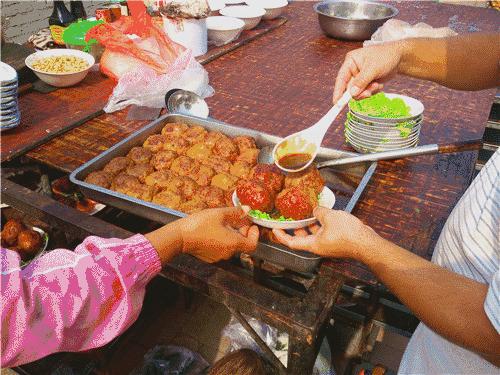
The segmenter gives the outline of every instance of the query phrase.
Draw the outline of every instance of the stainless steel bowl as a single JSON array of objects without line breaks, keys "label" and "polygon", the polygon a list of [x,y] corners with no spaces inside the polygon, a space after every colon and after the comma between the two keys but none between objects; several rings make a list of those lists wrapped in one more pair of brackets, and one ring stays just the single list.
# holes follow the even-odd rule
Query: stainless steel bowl
[{"label": "stainless steel bowl", "polygon": [[399,13],[397,9],[391,5],[387,4],[366,1],[334,1],[330,0],[321,2],[314,5],[314,9],[318,15],[319,23],[321,28],[325,34],[333,38],[357,41],[361,41],[370,39],[373,33],[389,19],[394,17]]}]

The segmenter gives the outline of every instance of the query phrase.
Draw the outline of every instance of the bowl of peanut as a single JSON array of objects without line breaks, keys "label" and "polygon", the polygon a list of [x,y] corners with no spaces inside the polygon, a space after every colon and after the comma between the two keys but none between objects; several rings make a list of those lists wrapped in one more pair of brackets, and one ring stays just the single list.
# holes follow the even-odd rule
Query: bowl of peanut
[{"label": "bowl of peanut", "polygon": [[74,85],[80,82],[84,79],[95,62],[94,58],[91,54],[75,49],[54,49],[35,52],[25,59],[25,63],[37,76],[41,80],[50,85],[57,87],[66,87]]}]

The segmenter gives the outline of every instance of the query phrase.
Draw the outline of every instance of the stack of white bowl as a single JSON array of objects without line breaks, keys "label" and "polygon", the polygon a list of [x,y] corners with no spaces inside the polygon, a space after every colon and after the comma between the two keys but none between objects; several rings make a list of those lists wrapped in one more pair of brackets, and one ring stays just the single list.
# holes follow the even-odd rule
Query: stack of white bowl
[{"label": "stack of white bowl", "polygon": [[18,104],[18,79],[17,72],[10,65],[0,62],[0,97],[1,101],[0,108],[0,130],[2,131],[14,128],[18,126],[20,122],[20,116]]},{"label": "stack of white bowl", "polygon": [[393,94],[384,94],[389,98],[402,98],[410,108],[410,116],[403,118],[382,118],[370,116],[353,111],[350,105],[344,132],[346,140],[355,150],[361,153],[372,153],[414,147],[418,145],[423,118],[424,105],[419,101],[403,95]]}]

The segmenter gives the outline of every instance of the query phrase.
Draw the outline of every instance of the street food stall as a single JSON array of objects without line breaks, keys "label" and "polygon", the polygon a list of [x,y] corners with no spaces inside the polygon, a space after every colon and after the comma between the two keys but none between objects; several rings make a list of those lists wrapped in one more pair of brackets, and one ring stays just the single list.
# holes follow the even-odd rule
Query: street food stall
[{"label": "street food stall", "polygon": [[[233,41],[221,46],[209,45],[208,51],[195,59],[206,69],[215,93],[206,99],[210,112],[208,119],[158,112],[154,121],[133,118],[128,107],[108,114],[103,111],[116,83],[96,69],[90,69],[86,77],[74,86],[45,91],[39,90],[33,82],[19,83],[20,125],[2,133],[2,174],[1,203],[12,207],[4,210],[3,220],[13,215],[9,209],[28,216],[51,236],[54,246],[77,243],[89,235],[124,238],[138,232],[145,232],[177,218],[168,208],[161,210],[137,203],[141,198],[114,197],[85,183],[88,174],[101,169],[114,157],[123,155],[169,123],[196,125],[231,136],[252,136],[260,148],[313,124],[330,108],[334,79],[346,53],[361,46],[360,42],[343,41],[327,37],[320,28],[311,2],[291,2],[277,18],[265,20],[252,29],[244,31]],[[188,255],[180,255],[163,267],[161,277],[200,293],[224,305],[243,326],[272,363],[285,374],[309,374],[331,318],[348,312],[343,303],[357,290],[365,307],[363,341],[358,351],[361,356],[375,321],[391,315],[391,306],[397,303],[364,265],[348,260],[328,260],[275,245],[268,235],[252,258],[209,264]],[[384,237],[422,257],[430,259],[439,234],[451,210],[474,177],[478,152],[427,155],[395,160],[372,162],[323,170],[326,184],[336,195],[335,208],[349,211]],[[398,76],[384,90],[419,99],[425,108],[422,125],[419,129],[419,145],[481,140],[496,91],[463,92],[447,89],[433,83]],[[457,32],[466,32],[470,23],[482,31],[498,31],[498,14],[495,10],[437,4],[433,2],[397,2],[398,19],[410,22],[423,21],[438,28],[458,15],[462,27]],[[91,215],[45,194],[34,176],[46,176],[51,182],[69,176],[87,197],[104,204]],[[288,363],[285,367],[248,323],[248,318],[255,318],[289,334]],[[356,152],[346,141],[344,130],[345,110],[326,134],[319,160],[349,156]],[[25,366],[24,373],[35,373],[42,362]]]}]

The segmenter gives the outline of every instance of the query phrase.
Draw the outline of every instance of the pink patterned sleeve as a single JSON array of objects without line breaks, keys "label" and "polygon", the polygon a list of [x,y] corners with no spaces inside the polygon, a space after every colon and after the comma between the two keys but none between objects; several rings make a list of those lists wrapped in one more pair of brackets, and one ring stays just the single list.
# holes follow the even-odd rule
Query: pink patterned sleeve
[{"label": "pink patterned sleeve", "polygon": [[141,309],[147,283],[162,269],[158,254],[147,239],[140,234],[125,240],[88,237],[73,251],[61,249],[54,250],[34,261],[24,269],[19,269],[20,259],[18,253],[5,249],[1,250],[1,367],[11,367],[33,361],[55,352],[64,351],[81,351],[102,346],[126,330],[137,318]]}]

